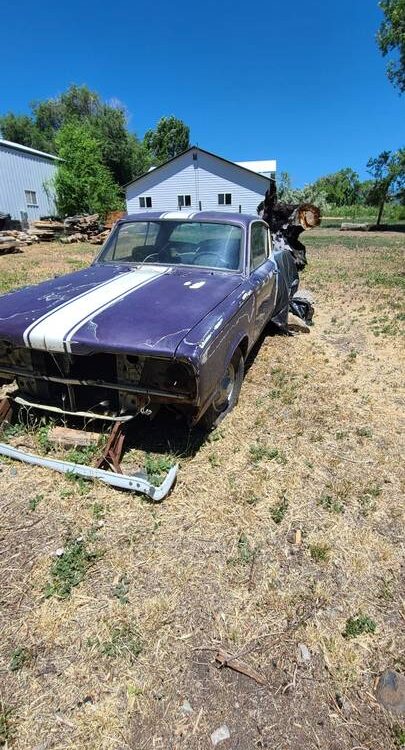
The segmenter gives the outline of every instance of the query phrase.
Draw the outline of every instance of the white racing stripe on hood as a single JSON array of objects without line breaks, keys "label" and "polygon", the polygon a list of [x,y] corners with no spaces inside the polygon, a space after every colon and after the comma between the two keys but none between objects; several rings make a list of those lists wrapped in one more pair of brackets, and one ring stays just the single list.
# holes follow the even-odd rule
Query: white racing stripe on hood
[{"label": "white racing stripe on hood", "polygon": [[155,268],[142,267],[119,276],[94,288],[59,306],[29,326],[24,333],[24,342],[32,348],[59,352],[70,351],[70,342],[75,332],[96,315],[102,312],[121,299],[136,289],[150,282],[167,271],[167,267]]}]

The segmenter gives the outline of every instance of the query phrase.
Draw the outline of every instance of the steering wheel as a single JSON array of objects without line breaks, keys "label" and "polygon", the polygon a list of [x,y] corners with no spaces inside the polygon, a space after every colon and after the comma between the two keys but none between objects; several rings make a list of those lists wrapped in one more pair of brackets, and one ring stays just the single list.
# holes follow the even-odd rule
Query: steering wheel
[{"label": "steering wheel", "polygon": [[[217,252],[202,249],[200,252],[198,248],[197,249],[195,256],[192,262],[193,265],[205,265],[214,267],[225,268],[229,268],[229,264],[224,257],[219,256]],[[202,259],[209,262],[201,264]],[[211,263],[209,259],[212,259],[217,262]],[[220,262],[222,265],[218,265]]]},{"label": "steering wheel", "polygon": [[160,250],[159,255],[160,261],[171,264],[172,263],[178,263],[180,260],[180,256],[173,245],[174,244],[169,241],[164,244]]},{"label": "steering wheel", "polygon": [[151,253],[146,256],[141,262],[141,263],[145,263],[148,259],[155,257],[159,258],[159,255],[156,251],[155,253]]}]

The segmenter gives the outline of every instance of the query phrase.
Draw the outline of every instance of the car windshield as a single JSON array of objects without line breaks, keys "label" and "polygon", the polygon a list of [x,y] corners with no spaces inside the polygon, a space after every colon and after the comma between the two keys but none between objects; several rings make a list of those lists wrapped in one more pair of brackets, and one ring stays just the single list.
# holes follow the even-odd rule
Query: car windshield
[{"label": "car windshield", "polygon": [[242,261],[242,231],[240,227],[229,224],[209,222],[167,221],[142,221],[126,222],[118,226],[103,250],[98,262],[107,263],[159,264],[170,265],[174,264],[236,271],[240,270]]}]

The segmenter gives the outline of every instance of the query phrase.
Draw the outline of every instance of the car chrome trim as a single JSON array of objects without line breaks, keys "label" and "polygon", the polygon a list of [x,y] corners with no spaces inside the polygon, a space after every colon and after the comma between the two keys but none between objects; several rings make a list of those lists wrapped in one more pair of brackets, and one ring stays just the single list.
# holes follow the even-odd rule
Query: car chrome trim
[{"label": "car chrome trim", "polygon": [[0,455],[4,455],[15,460],[19,460],[29,464],[51,469],[61,473],[77,475],[89,480],[99,480],[114,487],[144,494],[156,502],[163,500],[167,495],[175,482],[178,471],[178,463],[170,469],[161,485],[157,486],[150,483],[141,473],[132,475],[119,474],[94,467],[61,460],[44,457],[26,452],[0,442]]}]

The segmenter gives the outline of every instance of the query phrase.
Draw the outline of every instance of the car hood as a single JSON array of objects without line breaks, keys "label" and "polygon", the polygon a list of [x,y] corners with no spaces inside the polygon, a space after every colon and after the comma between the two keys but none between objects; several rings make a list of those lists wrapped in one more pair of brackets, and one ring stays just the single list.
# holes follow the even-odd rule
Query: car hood
[{"label": "car hood", "polygon": [[241,283],[241,277],[237,274],[200,269],[145,265],[137,268],[97,264],[89,268],[5,295],[0,298],[0,338],[18,346],[24,345],[34,349],[81,354],[96,352],[120,352],[172,356],[184,336]]}]

